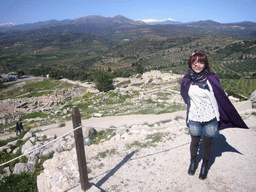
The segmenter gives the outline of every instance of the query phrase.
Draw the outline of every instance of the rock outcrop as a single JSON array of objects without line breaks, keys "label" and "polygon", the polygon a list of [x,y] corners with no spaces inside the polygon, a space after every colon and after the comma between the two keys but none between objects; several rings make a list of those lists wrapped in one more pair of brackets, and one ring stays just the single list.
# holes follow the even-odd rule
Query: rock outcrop
[{"label": "rock outcrop", "polygon": [[[57,138],[54,136],[47,136],[41,133],[37,133],[33,134],[32,132],[27,132],[21,140],[16,140],[12,142],[7,143],[5,146],[0,147],[0,151],[6,153],[16,153],[20,148],[22,155],[26,156],[28,160],[27,163],[19,163],[15,165],[14,170],[11,171],[9,167],[6,167],[3,175],[0,176],[0,178],[7,176],[11,173],[14,174],[18,174],[22,172],[26,172],[31,173],[34,171],[36,163],[38,163],[43,156],[47,157],[55,153],[59,153],[63,151],[71,150],[74,146],[74,138],[70,135],[68,135],[63,138]],[[25,144],[20,147],[18,147],[18,143],[22,142],[20,141],[26,141]]]},{"label": "rock outcrop", "polygon": [[[86,158],[88,161],[90,169],[94,168],[93,173],[89,173],[89,177],[93,177],[97,175],[101,172],[100,166],[103,166],[103,162],[106,163],[112,163],[107,160],[103,160],[104,157],[100,158],[98,154],[111,153],[111,149],[115,153],[120,155],[124,155],[127,151],[127,147],[134,142],[138,142],[138,146],[143,145],[142,143],[147,143],[147,139],[148,135],[153,135],[162,136],[164,139],[164,135],[174,136],[175,137],[180,134],[184,134],[186,126],[184,119],[184,117],[176,117],[177,120],[173,120],[169,122],[157,123],[153,125],[143,125],[137,124],[120,127],[115,130],[115,134],[112,135],[112,137],[108,137],[108,141],[103,142],[98,145],[85,146]],[[77,159],[76,149],[74,148],[69,151],[64,151],[60,153],[54,153],[53,158],[46,161],[43,163],[44,171],[38,176],[37,180],[38,192],[48,192],[67,191],[77,186],[80,182]],[[90,134],[95,134],[93,129],[88,130]]]}]

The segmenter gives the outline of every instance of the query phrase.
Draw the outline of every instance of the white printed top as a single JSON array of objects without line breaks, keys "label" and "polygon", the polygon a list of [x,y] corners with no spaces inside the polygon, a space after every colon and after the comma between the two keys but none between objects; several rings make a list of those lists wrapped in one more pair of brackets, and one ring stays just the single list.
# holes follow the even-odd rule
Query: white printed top
[{"label": "white printed top", "polygon": [[188,116],[188,120],[190,120],[200,122],[206,122],[211,120],[215,118],[215,116],[218,122],[219,120],[219,114],[217,102],[214,96],[214,94],[211,86],[208,80],[207,79],[207,83],[210,89],[210,92],[209,90],[200,88],[198,85],[192,85],[191,83],[188,94],[190,98],[190,107]]}]

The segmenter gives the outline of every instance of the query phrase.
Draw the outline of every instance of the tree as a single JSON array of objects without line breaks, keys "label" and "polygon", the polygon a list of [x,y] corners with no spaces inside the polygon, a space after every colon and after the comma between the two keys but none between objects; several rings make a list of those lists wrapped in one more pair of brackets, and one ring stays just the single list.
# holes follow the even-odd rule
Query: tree
[{"label": "tree", "polygon": [[114,89],[112,78],[111,78],[109,73],[107,72],[96,72],[94,76],[94,79],[96,84],[96,88],[101,92],[106,92],[110,90]]},{"label": "tree", "polygon": [[135,72],[138,73],[143,74],[144,70],[144,68],[140,65],[142,64],[137,64],[136,69],[135,67]]},{"label": "tree", "polygon": [[24,75],[25,75],[25,73],[22,69],[18,69],[17,71],[18,77],[20,77]]},{"label": "tree", "polygon": [[61,72],[61,71],[57,69],[53,69],[49,72],[49,76],[54,79],[61,79],[61,75],[62,77]]}]

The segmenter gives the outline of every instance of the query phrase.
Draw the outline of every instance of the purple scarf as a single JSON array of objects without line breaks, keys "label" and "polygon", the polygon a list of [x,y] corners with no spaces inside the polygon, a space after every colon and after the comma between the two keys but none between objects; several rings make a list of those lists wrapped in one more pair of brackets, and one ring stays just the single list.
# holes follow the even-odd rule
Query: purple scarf
[{"label": "purple scarf", "polygon": [[210,91],[209,87],[206,82],[207,82],[207,71],[205,70],[201,71],[199,74],[194,72],[192,69],[189,69],[188,73],[189,73],[191,79],[192,85],[198,85],[199,87],[203,89],[208,89],[206,90]]}]

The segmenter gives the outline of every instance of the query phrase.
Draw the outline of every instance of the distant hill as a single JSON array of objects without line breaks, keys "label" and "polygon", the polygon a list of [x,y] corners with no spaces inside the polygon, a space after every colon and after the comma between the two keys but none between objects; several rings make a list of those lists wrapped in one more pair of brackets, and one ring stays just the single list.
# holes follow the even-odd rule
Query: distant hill
[{"label": "distant hill", "polygon": [[108,25],[123,24],[139,25],[143,25],[147,24],[141,21],[134,21],[123,16],[119,15],[118,15],[114,17],[105,17],[98,15],[89,15],[91,16],[77,18],[72,20],[71,19],[59,21],[55,20],[51,20],[42,22],[33,23],[29,24],[15,25],[6,25],[0,26],[0,32],[19,31],[30,30],[34,30],[44,28],[54,27],[71,25],[104,25],[104,26]]},{"label": "distant hill", "polygon": [[221,26],[222,24],[211,20],[207,20],[205,21],[201,21],[193,22],[189,23],[189,25],[198,26],[206,27],[210,27]]},{"label": "distant hill", "polygon": [[166,24],[150,25],[140,21],[134,21],[123,16],[107,17],[95,15],[71,20],[58,21],[54,20],[29,24],[13,26],[0,26],[0,73],[20,70],[37,75],[45,75],[51,70],[63,76],[69,75],[70,79],[78,78],[83,79],[87,78],[86,74],[95,71],[102,70],[117,71],[133,73],[138,65],[147,70],[155,69],[172,70],[176,73],[185,73],[187,69],[187,60],[189,55],[194,49],[199,48],[206,51],[213,64],[213,69],[217,72],[220,77],[231,78],[251,78],[256,76],[255,54],[256,52],[256,23],[247,22],[224,24],[218,23],[210,20],[179,24]]}]

